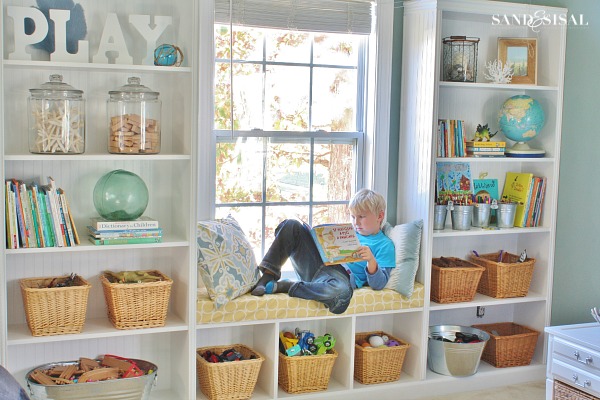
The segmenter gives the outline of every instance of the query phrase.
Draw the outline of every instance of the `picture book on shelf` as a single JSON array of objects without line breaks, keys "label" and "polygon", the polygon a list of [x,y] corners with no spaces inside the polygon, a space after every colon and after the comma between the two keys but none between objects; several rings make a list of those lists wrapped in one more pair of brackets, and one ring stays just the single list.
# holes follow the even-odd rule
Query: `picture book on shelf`
[{"label": "picture book on shelf", "polygon": [[361,261],[361,258],[354,255],[360,244],[355,231],[351,223],[343,223],[339,224],[326,224],[315,226],[310,230],[311,234],[325,265],[332,265],[341,263]]},{"label": "picture book on shelf", "polygon": [[469,162],[436,162],[436,196],[438,204],[446,204],[450,200],[458,204],[466,204],[472,201],[473,190],[470,166]]},{"label": "picture book on shelf", "polygon": [[[536,179],[532,173],[518,172],[507,172],[502,195],[502,200],[517,203],[514,226],[519,227],[523,227],[527,226],[527,216],[530,210],[532,213],[535,207],[530,207],[531,198]],[[537,194],[533,194],[534,198]]]},{"label": "picture book on shelf", "polygon": [[499,196],[498,179],[492,178],[487,179],[473,179],[473,187],[474,201],[477,203],[490,203],[494,199],[498,201],[500,200]]}]

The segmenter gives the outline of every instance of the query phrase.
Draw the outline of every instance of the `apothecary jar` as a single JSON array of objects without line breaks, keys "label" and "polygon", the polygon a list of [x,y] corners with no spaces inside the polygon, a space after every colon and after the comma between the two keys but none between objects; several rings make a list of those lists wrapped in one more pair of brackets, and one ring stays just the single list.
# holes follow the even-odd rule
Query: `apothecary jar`
[{"label": "apothecary jar", "polygon": [[160,132],[161,102],[158,98],[159,92],[154,91],[143,85],[138,77],[130,77],[127,84],[115,90],[109,92],[110,97],[108,101],[109,131],[108,152],[118,154],[155,154],[160,152]]},{"label": "apothecary jar", "polygon": [[62,81],[63,77],[59,74],[51,74],[48,81],[37,88],[29,89],[30,93],[28,100],[29,124],[29,149],[30,153],[78,154],[83,153],[85,148],[85,101],[83,97],[83,91],[76,89]]}]

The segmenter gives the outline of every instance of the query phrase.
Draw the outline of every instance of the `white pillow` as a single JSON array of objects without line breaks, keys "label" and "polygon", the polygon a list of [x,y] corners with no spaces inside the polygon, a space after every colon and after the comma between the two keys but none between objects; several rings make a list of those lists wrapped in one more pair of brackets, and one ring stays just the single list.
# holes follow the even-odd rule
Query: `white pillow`
[{"label": "white pillow", "polygon": [[420,247],[423,224],[423,220],[416,220],[411,222],[393,227],[387,223],[383,227],[383,233],[392,240],[395,246],[396,266],[392,270],[386,288],[394,290],[406,297],[410,298],[413,292],[415,279],[419,264]]}]

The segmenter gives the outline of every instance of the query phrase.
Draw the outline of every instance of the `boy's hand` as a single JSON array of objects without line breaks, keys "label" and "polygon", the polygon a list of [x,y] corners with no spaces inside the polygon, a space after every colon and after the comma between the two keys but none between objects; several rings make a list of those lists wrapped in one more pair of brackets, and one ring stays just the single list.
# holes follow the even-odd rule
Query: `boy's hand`
[{"label": "boy's hand", "polygon": [[367,270],[369,274],[374,274],[377,270],[378,266],[375,258],[372,252],[368,246],[361,246],[357,249],[356,253],[361,259],[367,261]]}]

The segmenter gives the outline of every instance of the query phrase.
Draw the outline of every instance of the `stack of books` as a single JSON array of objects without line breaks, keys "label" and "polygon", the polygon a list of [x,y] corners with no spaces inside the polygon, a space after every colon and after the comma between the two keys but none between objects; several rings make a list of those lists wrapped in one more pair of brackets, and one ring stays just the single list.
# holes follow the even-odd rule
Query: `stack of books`
[{"label": "stack of books", "polygon": [[501,200],[517,203],[514,226],[517,227],[538,227],[541,220],[541,216],[543,208],[547,179],[543,177],[534,176],[533,173],[517,172],[507,172]]},{"label": "stack of books", "polygon": [[466,151],[466,138],[464,126],[464,121],[460,120],[438,120],[437,149],[437,157],[463,157],[467,156]]},{"label": "stack of books", "polygon": [[8,249],[27,248],[62,247],[74,246],[80,243],[73,217],[64,190],[57,187],[52,177],[48,177],[48,185],[42,185],[35,182],[28,184],[16,179],[9,179],[5,180],[6,244]]},{"label": "stack of books", "polygon": [[137,244],[158,243],[162,242],[162,230],[159,225],[158,221],[152,218],[143,216],[137,219],[129,221],[112,221],[101,218],[92,218],[89,226],[87,227],[89,235],[88,240],[95,245],[108,245]]},{"label": "stack of books", "polygon": [[501,157],[505,156],[506,142],[500,141],[467,141],[466,144],[466,152],[467,156],[472,157]]}]

